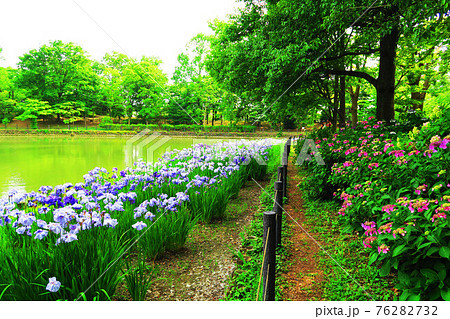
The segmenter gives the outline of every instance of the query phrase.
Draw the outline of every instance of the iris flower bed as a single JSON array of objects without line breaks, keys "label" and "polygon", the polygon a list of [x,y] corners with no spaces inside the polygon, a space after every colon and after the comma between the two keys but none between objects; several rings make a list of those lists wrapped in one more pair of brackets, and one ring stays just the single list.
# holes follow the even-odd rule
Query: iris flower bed
[{"label": "iris flower bed", "polygon": [[168,152],[156,163],[135,162],[135,167],[120,171],[114,168],[111,173],[102,168],[96,168],[84,176],[84,183],[40,187],[38,191],[22,194],[11,192],[7,198],[0,200],[0,282],[0,300],[73,300],[79,298],[87,300],[103,300],[112,297],[121,278],[124,256],[140,251],[148,259],[159,258],[166,250],[178,250],[183,246],[190,231],[197,221],[207,222],[215,218],[222,218],[229,199],[238,192],[244,181],[251,177],[258,178],[265,174],[266,162],[271,155],[271,144],[268,140],[221,143],[210,146],[201,144],[179,151]]},{"label": "iris flower bed", "polygon": [[379,276],[386,276],[393,271],[397,272],[399,283],[397,287],[401,292],[399,300],[450,300],[450,278],[447,274],[450,267],[450,232],[448,216],[450,212],[450,110],[442,118],[415,128],[408,133],[403,133],[394,126],[386,126],[372,118],[361,123],[355,128],[342,130],[338,133],[324,137],[322,132],[315,132],[311,137],[315,138],[317,148],[326,165],[317,165],[314,158],[306,165],[310,175],[306,184],[311,195],[327,198],[333,194],[342,204],[339,214],[343,225],[347,231],[355,231],[361,234],[361,244],[368,249],[369,263],[379,266]]}]

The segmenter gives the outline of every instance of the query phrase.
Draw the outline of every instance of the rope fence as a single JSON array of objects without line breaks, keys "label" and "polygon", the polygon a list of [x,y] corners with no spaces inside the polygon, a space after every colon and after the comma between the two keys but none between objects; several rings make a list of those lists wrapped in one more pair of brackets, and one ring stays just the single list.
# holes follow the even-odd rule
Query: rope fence
[{"label": "rope fence", "polygon": [[[275,194],[273,211],[264,212],[263,219],[263,225],[264,229],[263,234],[263,241],[264,247],[263,262],[260,280],[262,279],[263,289],[263,301],[275,301],[276,253],[276,248],[281,246],[281,237],[283,210],[283,199],[287,197],[287,172],[288,160],[291,148],[292,138],[290,136],[288,140],[285,144],[281,160],[281,166],[278,167],[277,172],[277,180],[274,184]],[[257,300],[259,297],[259,288],[258,293]]]}]

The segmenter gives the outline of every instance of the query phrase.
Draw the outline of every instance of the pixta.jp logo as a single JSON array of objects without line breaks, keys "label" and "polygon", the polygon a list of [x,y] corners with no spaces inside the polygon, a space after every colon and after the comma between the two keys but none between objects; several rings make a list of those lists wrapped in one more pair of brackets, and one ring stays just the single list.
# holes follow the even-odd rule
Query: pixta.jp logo
[{"label": "pixta.jp logo", "polygon": [[125,151],[126,165],[130,167],[134,165],[135,162],[140,161],[153,162],[163,154],[168,151],[171,151],[171,146],[169,142],[172,138],[168,136],[165,136],[160,133],[156,132],[152,133],[149,129],[144,129],[144,130],[135,135],[127,140],[125,147]]}]

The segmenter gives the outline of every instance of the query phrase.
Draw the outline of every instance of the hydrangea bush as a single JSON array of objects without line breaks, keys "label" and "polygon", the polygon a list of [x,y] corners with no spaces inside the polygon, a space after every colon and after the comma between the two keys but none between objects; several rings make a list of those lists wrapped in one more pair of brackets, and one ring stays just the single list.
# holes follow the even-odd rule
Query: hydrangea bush
[{"label": "hydrangea bush", "polygon": [[450,300],[450,277],[446,275],[450,267],[450,232],[448,216],[450,212],[450,110],[443,117],[433,123],[428,123],[404,133],[394,125],[386,126],[372,118],[362,122],[357,127],[344,129],[335,134],[318,138],[317,133],[313,133],[311,137],[315,139],[317,147],[326,164],[317,166],[313,157],[306,165],[311,174],[304,188],[313,196],[328,198],[333,196],[343,204],[338,212],[343,225],[347,231],[357,232],[362,236],[361,241],[370,254],[369,263],[380,266],[379,276],[386,276],[394,270],[397,271],[399,282],[397,288],[401,290],[400,300]]}]

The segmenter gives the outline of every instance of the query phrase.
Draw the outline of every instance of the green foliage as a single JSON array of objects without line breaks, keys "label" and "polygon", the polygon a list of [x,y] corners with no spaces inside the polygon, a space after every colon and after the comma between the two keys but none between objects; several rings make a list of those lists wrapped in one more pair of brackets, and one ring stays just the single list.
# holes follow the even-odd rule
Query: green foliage
[{"label": "green foliage", "polygon": [[172,125],[189,124],[196,124],[198,125],[202,123],[202,103],[200,93],[198,90],[199,87],[197,83],[185,83],[181,85],[173,85],[170,89],[170,93],[171,95],[165,107],[166,116]]},{"label": "green foliage", "polygon": [[19,58],[19,73],[16,82],[18,87],[25,89],[29,92],[28,97],[32,99],[48,102],[52,106],[67,102],[73,102],[89,104],[92,102],[92,97],[96,96],[98,79],[92,68],[92,63],[87,57],[82,48],[71,43],[64,43],[61,41],[54,41],[48,45],[44,45],[38,50],[33,50]]},{"label": "green foliage", "polygon": [[100,127],[104,127],[113,125],[113,121],[112,121],[111,117],[107,116],[103,116],[105,117],[102,117],[101,122],[99,124]]},{"label": "green foliage", "polygon": [[[112,296],[120,279],[118,275],[122,263],[118,259],[123,250],[123,245],[118,242],[117,233],[112,229],[92,229],[78,236],[78,240],[70,245],[63,244],[55,246],[57,234],[53,234],[41,241],[37,241],[31,237],[18,235],[13,229],[1,229],[1,244],[3,253],[0,258],[1,270],[0,290],[4,290],[2,300],[54,300],[58,299],[73,300],[77,298],[94,283],[90,290],[84,292],[84,297],[91,300],[100,295],[104,298],[104,294],[100,294],[101,289],[107,292],[107,295]],[[53,276],[57,273],[62,285],[60,290],[54,295],[44,290],[48,282],[48,278]],[[110,268],[104,275],[103,272],[106,268]]]},{"label": "green foliage", "polygon": [[131,125],[121,124],[115,124],[101,123],[100,126],[105,128],[109,130],[118,130],[137,131],[145,129],[149,129],[154,131],[158,130],[171,131],[185,131],[196,132],[200,131],[209,132],[237,132],[250,133],[255,132],[256,126],[245,125],[225,126],[211,126],[195,125],[182,124],[178,125],[164,124],[160,125],[152,124],[147,125],[143,124],[135,124]]},{"label": "green foliage", "polygon": [[[384,102],[387,97],[393,98],[395,88],[393,84],[395,72],[395,50],[399,38],[407,38],[418,52],[417,44],[424,48],[424,42],[431,44],[447,43],[445,16],[449,8],[445,1],[439,2],[431,0],[414,3],[402,1],[395,1],[381,5],[375,5],[368,0],[356,3],[352,0],[344,1],[322,1],[318,6],[316,1],[301,1],[286,0],[274,1],[258,1],[244,0],[242,8],[226,22],[215,21],[212,26],[216,36],[211,45],[211,56],[206,62],[211,75],[228,90],[239,95],[247,94],[255,100],[271,106],[264,114],[270,119],[274,119],[288,107],[290,113],[295,113],[300,106],[306,112],[311,105],[300,101],[302,95],[314,95],[323,102],[312,106],[323,108],[319,105],[332,104],[332,99],[338,94],[333,88],[330,75],[340,75],[363,78],[377,90],[377,115],[380,119],[391,120],[394,112],[392,103]],[[380,67],[374,72],[360,67],[368,57],[384,57],[380,60]],[[385,44],[390,42],[394,54],[382,55],[390,49]],[[351,32],[342,33],[344,29],[348,31],[351,25]],[[426,39],[421,43],[418,39]],[[366,14],[362,14],[367,9]]]},{"label": "green foliage", "polygon": [[125,265],[128,270],[124,273],[124,277],[127,285],[127,289],[130,294],[133,301],[144,301],[148,290],[157,271],[155,268],[147,266],[144,256],[140,256],[137,261],[135,266],[133,268],[128,256],[125,260]]},{"label": "green foliage", "polygon": [[398,271],[400,281],[397,287],[402,291],[401,300],[408,300],[416,298],[423,300],[433,300],[445,298],[449,283],[437,275],[442,268],[448,268],[450,264],[447,247],[450,239],[447,216],[450,180],[447,170],[450,165],[450,155],[446,146],[450,139],[450,113],[448,110],[439,120],[416,128],[408,134],[404,133],[404,127],[400,125],[386,127],[372,121],[364,122],[354,129],[342,131],[338,134],[316,140],[320,153],[327,165],[317,166],[314,160],[306,165],[310,175],[306,188],[310,188],[310,194],[322,197],[332,192],[343,201],[339,214],[347,231],[357,231],[364,234],[363,241],[365,246],[370,248],[370,262],[381,266],[379,276],[387,276],[393,269]]},{"label": "green foliage", "polygon": [[176,67],[172,78],[175,83],[170,87],[171,94],[171,98],[168,102],[166,113],[172,124],[201,124],[203,119],[208,120],[210,113],[212,113],[212,121],[216,120],[217,114],[223,112],[227,114],[224,110],[229,105],[221,101],[223,97],[226,93],[213,78],[209,76],[205,69],[205,60],[209,53],[210,37],[202,34],[198,34],[190,40],[186,47],[186,52],[179,55],[178,60],[179,65]]},{"label": "green foliage", "polygon": [[[323,297],[325,300],[340,301],[348,301],[381,300],[393,300],[395,296],[392,288],[395,283],[391,278],[381,278],[378,274],[378,268],[368,265],[368,255],[364,248],[352,235],[339,231],[339,220],[335,213],[338,208],[337,203],[330,201],[323,201],[308,197],[305,201],[308,224],[312,227],[311,231],[318,234],[322,247],[328,254],[323,251],[319,253],[318,263],[323,271],[325,280],[322,281],[320,288],[323,289]],[[302,171],[300,174],[304,177],[306,172]],[[329,258],[329,255],[333,256],[333,260]]]}]

